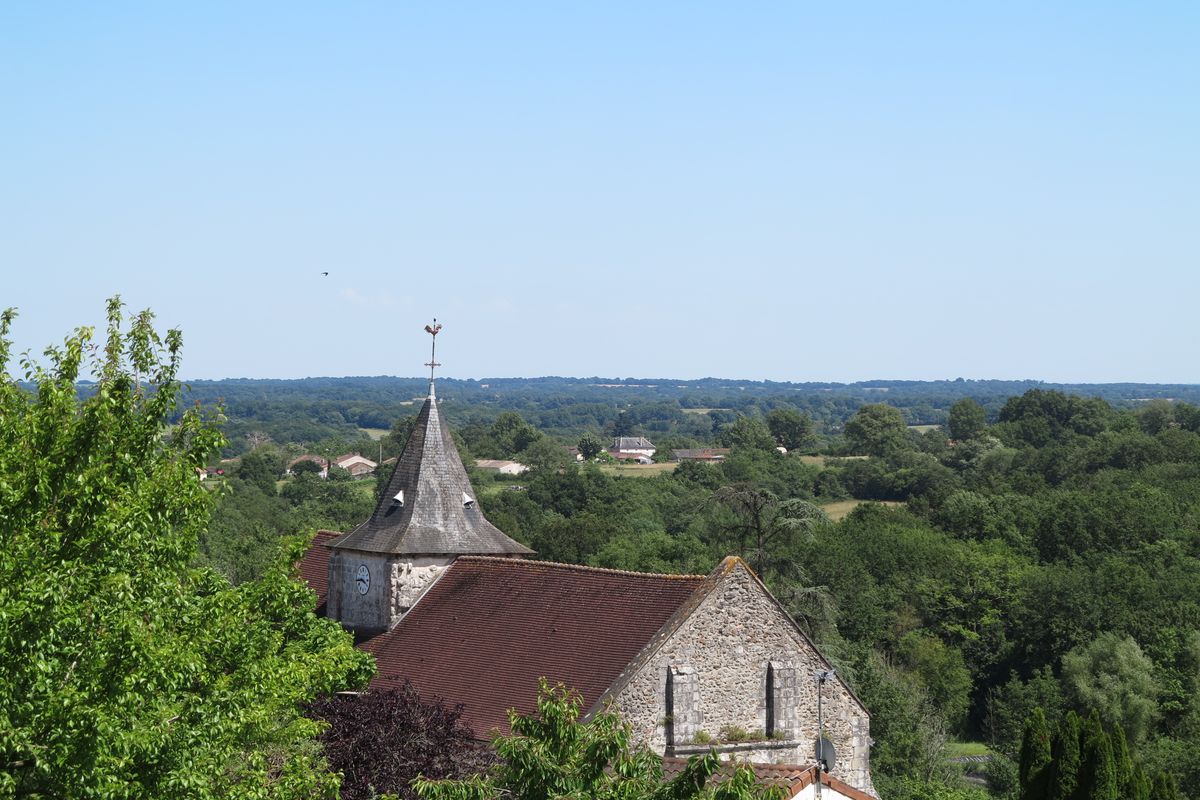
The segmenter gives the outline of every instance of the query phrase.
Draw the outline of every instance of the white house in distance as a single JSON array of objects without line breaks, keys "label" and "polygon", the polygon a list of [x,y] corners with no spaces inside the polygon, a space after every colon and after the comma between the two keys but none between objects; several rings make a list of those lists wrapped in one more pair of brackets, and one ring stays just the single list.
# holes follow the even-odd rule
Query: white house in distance
[{"label": "white house in distance", "polygon": [[615,437],[608,453],[617,460],[637,460],[644,463],[650,463],[656,451],[655,445],[644,437]]}]

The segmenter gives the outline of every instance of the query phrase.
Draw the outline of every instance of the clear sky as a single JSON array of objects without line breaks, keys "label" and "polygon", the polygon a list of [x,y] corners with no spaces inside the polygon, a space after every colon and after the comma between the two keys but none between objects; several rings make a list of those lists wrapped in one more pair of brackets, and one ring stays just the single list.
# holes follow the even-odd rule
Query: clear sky
[{"label": "clear sky", "polygon": [[438,353],[450,377],[562,375],[804,380],[1026,378],[1060,381],[1200,382],[1197,342],[1200,291],[1200,2],[1181,2],[491,3],[289,2],[0,3],[0,306],[18,306],[15,346],[39,350],[81,324],[97,324],[112,293],[184,330],[187,378],[421,374],[428,350],[423,325],[436,315],[445,325]]}]

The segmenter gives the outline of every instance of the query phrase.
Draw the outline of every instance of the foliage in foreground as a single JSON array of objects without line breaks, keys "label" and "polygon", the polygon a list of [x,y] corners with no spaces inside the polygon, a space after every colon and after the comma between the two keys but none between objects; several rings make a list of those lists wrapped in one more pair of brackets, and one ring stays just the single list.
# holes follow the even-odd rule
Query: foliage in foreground
[{"label": "foliage in foreground", "polygon": [[489,745],[476,740],[470,728],[462,722],[460,709],[449,709],[439,702],[423,702],[409,683],[401,689],[337,695],[322,698],[309,705],[308,715],[328,725],[320,736],[330,768],[341,775],[341,800],[368,800],[386,792],[409,798],[417,797],[410,787],[413,779],[421,776],[434,779],[465,777],[483,772],[496,761]]},{"label": "foliage in foreground", "polygon": [[498,797],[526,800],[571,797],[593,800],[752,800],[774,800],[783,796],[781,789],[757,786],[752,770],[742,765],[734,769],[731,776],[713,787],[708,782],[721,766],[714,753],[690,758],[684,770],[670,781],[663,781],[662,758],[644,748],[631,748],[629,727],[614,713],[602,712],[586,723],[579,722],[581,697],[560,684],[552,688],[543,680],[535,714],[526,717],[510,711],[511,735],[498,737],[494,745],[501,762],[489,774],[462,780],[416,780],[413,787],[423,800],[488,800]]},{"label": "foliage in foreground", "polygon": [[[256,798],[328,796],[336,792],[336,776],[327,771],[314,740],[319,724],[298,714],[298,705],[322,694],[365,683],[372,666],[334,622],[314,617],[312,593],[289,576],[300,542],[274,562],[260,579],[234,587],[216,573],[193,568],[198,534],[207,523],[211,502],[195,473],[223,444],[212,421],[193,408],[182,415],[169,434],[164,421],[176,406],[181,337],[174,329],[160,339],[145,311],[124,330],[120,302],[109,303],[107,340],[101,350],[86,327],[46,353],[47,367],[21,358],[25,379],[37,387],[32,396],[7,377],[0,378],[0,797],[123,797]],[[0,376],[8,373],[10,311],[0,320]],[[93,393],[80,402],[75,383],[89,373],[97,378]]]}]

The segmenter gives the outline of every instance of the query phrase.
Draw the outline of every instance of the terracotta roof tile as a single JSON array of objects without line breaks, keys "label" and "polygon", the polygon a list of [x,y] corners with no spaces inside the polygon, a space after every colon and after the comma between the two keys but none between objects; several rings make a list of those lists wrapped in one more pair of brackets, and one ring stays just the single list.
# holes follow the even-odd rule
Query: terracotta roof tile
[{"label": "terracotta roof tile", "polygon": [[400,686],[407,678],[423,697],[440,697],[450,704],[463,704],[464,718],[481,738],[494,729],[508,731],[507,709],[514,706],[524,714],[534,711],[539,677],[563,683],[581,692],[584,709],[591,706],[671,617],[705,581],[705,576],[659,575],[491,557],[459,557],[399,625],[366,641],[363,648],[374,654],[379,665],[373,688]]},{"label": "terracotta roof tile", "polygon": [[325,607],[328,590],[328,568],[330,551],[326,544],[340,537],[342,533],[326,530],[319,530],[300,561],[298,567],[299,577],[318,594],[318,604],[316,612],[320,617],[325,615]]},{"label": "terracotta roof tile", "polygon": [[[779,786],[787,792],[787,797],[794,797],[807,787],[815,782],[818,773],[815,765],[802,765],[770,764],[755,762],[737,762],[749,767],[754,771],[757,783],[766,786]],[[873,796],[825,773],[820,773],[820,779],[822,784],[853,800],[878,800]],[[663,760],[663,778],[670,779],[680,774],[687,763],[686,759],[666,756]],[[732,774],[734,762],[725,762],[709,783],[720,783]]]}]

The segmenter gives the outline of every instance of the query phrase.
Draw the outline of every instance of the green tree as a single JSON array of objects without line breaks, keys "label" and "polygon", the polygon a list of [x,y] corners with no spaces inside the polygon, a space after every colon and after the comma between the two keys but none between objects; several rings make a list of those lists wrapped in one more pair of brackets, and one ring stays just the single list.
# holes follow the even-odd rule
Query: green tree
[{"label": "green tree", "polygon": [[950,408],[948,422],[951,438],[959,442],[971,440],[983,433],[986,427],[986,411],[978,402],[970,398],[964,398],[955,402]]},{"label": "green tree", "polygon": [[1157,714],[1155,666],[1132,638],[1109,632],[1102,634],[1090,643],[1076,648],[1064,656],[1062,662],[1062,678],[1069,695],[1080,710],[1088,708],[1099,709],[1109,722],[1120,726],[1130,741],[1136,745],[1146,736]]},{"label": "green tree", "polygon": [[695,797],[721,800],[782,799],[784,792],[778,787],[762,787],[755,784],[753,772],[746,766],[734,767],[731,775],[711,789],[707,784],[721,767],[714,753],[692,757],[683,772],[668,782],[663,780],[661,758],[647,749],[631,747],[629,727],[613,712],[601,712],[586,723],[580,723],[581,698],[561,685],[550,687],[543,679],[537,703],[537,714],[522,716],[511,710],[509,714],[512,735],[498,737],[494,744],[501,764],[487,775],[463,780],[416,780],[412,786],[423,800],[492,800],[501,796],[513,800],[549,800],[553,798],[577,798],[589,800],[690,800]]},{"label": "green tree", "polygon": [[500,414],[492,425],[490,433],[497,445],[503,458],[514,458],[541,437],[541,433],[528,423],[516,412],[507,411]]},{"label": "green tree", "polygon": [[[304,459],[295,463],[291,468],[292,474],[297,477],[303,475],[318,476],[322,471],[322,465],[311,459]],[[272,481],[272,491],[274,488],[274,482]]]},{"label": "green tree", "polygon": [[848,443],[853,451],[876,456],[886,456],[907,448],[909,443],[907,427],[901,412],[892,406],[880,403],[863,405],[845,425],[845,435]]},{"label": "green tree", "polygon": [[[931,701],[951,728],[960,728],[965,721],[972,684],[971,676],[960,650],[947,645],[940,639],[923,630],[909,632],[899,642],[897,654],[906,665],[918,675],[928,694]],[[1047,732],[1047,748],[1049,743],[1049,736]]]},{"label": "green tree", "polygon": [[762,420],[754,417],[741,416],[731,424],[721,430],[717,437],[718,443],[724,447],[766,451],[773,451],[776,446],[776,441],[770,430]]},{"label": "green tree", "polygon": [[589,432],[582,435],[578,442],[578,448],[579,452],[586,461],[590,461],[598,455],[602,451],[604,446],[602,441],[592,433]]},{"label": "green tree", "polygon": [[276,494],[276,482],[279,478],[282,471],[278,456],[266,448],[260,447],[246,454],[242,457],[235,474],[236,478],[250,483],[258,487],[264,494],[271,495]]},{"label": "green tree", "polygon": [[522,462],[532,470],[546,471],[544,470],[556,471],[573,465],[572,459],[565,447],[558,442],[548,437],[543,436],[525,448],[521,455]]},{"label": "green tree", "polygon": [[1053,763],[1050,778],[1050,787],[1047,796],[1048,800],[1073,800],[1079,787],[1080,777],[1081,739],[1081,720],[1074,711],[1069,711],[1060,725],[1051,748]]},{"label": "green tree", "polygon": [[712,494],[712,500],[732,513],[732,517],[718,523],[723,532],[731,536],[738,555],[746,559],[757,574],[765,578],[785,571],[790,567],[794,573],[799,568],[795,561],[787,557],[787,552],[798,538],[811,536],[817,526],[829,520],[822,508],[800,499],[781,500],[772,492],[744,484],[722,487]]},{"label": "green tree", "polygon": [[1166,772],[1158,774],[1154,780],[1150,795],[1151,800],[1181,800],[1180,792],[1172,775]]},{"label": "green tree", "polygon": [[[297,706],[318,694],[362,685],[372,666],[335,622],[313,616],[314,595],[290,575],[303,543],[282,554],[262,578],[234,587],[213,571],[194,568],[197,536],[207,522],[211,499],[194,472],[222,446],[212,420],[195,409],[184,412],[169,432],[165,420],[177,403],[181,336],[176,330],[159,337],[145,311],[125,328],[121,305],[115,297],[108,306],[108,334],[102,349],[92,348],[93,330],[84,327],[46,354],[46,367],[23,359],[25,378],[37,386],[32,395],[8,378],[0,378],[0,797],[327,797],[336,790],[336,777],[326,770],[313,742],[318,726],[299,715]],[[0,317],[0,376],[7,375],[11,310]],[[97,377],[87,399],[79,399],[75,386],[82,373]]]},{"label": "green tree", "polygon": [[1050,734],[1042,708],[1036,708],[1026,721],[1018,762],[1018,776],[1022,800],[1042,800],[1046,795],[1051,757],[1051,747]]},{"label": "green tree", "polygon": [[812,420],[807,416],[792,409],[777,408],[770,411],[766,417],[766,423],[777,444],[784,447],[790,451],[811,447],[814,441]]},{"label": "green tree", "polygon": [[1100,725],[1096,715],[1097,723],[1085,741],[1081,769],[1081,780],[1077,796],[1083,800],[1117,800],[1119,787],[1111,740]]}]

